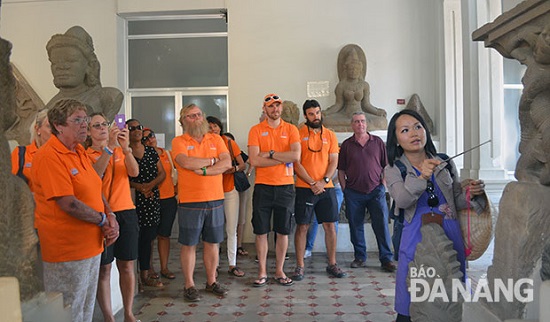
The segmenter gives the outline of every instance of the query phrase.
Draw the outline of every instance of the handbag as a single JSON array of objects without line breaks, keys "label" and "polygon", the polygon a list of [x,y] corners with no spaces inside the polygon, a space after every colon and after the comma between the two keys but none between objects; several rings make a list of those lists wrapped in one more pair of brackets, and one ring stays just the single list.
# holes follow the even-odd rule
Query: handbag
[{"label": "handbag", "polygon": [[[241,171],[235,171],[233,174],[234,178],[234,182],[235,188],[237,191],[242,192],[246,191],[251,186],[245,173]],[[231,141],[233,140],[229,139],[228,140],[228,145],[230,152],[231,158],[233,163],[236,167],[237,161],[234,155],[232,146]]]},{"label": "handbag", "polygon": [[177,185],[178,181],[178,174],[177,170],[174,165],[171,155],[169,150],[165,150],[166,154],[167,152],[168,157],[171,167],[171,176],[173,184],[173,185]]}]

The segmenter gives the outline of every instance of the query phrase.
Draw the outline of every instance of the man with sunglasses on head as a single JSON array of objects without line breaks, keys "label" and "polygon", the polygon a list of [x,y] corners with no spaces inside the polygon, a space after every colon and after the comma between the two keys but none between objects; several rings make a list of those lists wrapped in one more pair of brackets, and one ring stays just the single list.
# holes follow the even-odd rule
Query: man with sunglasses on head
[{"label": "man with sunglasses on head", "polygon": [[268,249],[268,234],[271,229],[271,220],[273,215],[273,230],[277,235],[276,248],[276,269],[274,279],[279,285],[288,286],[293,285],[293,280],[285,275],[283,270],[286,252],[288,247],[288,236],[291,231],[291,220],[294,209],[294,200],[295,196],[293,163],[299,161],[300,155],[300,147],[298,130],[295,126],[282,120],[281,115],[283,107],[281,98],[275,94],[269,94],[264,97],[263,109],[267,118],[251,128],[249,133],[248,144],[250,164],[257,169],[253,197],[253,212],[252,221],[254,233],[256,237],[256,249],[259,262],[258,279],[254,281],[253,286],[260,287],[267,285],[267,270],[266,265]]},{"label": "man with sunglasses on head", "polygon": [[225,296],[228,290],[218,282],[216,269],[219,263],[219,244],[224,238],[225,217],[223,204],[224,200],[223,181],[222,174],[232,167],[229,151],[221,136],[209,132],[209,126],[200,108],[193,103],[181,108],[179,121],[185,132],[172,140],[172,153],[178,173],[178,212],[179,234],[178,241],[181,245],[180,257],[184,279],[184,300],[190,302],[199,301],[201,297],[195,286],[193,276],[196,259],[196,249],[202,234],[203,246],[203,259],[206,270],[206,290],[218,296]]},{"label": "man with sunglasses on head", "polygon": [[388,163],[385,144],[380,137],[371,134],[367,131],[368,121],[364,112],[355,112],[352,116],[351,125],[354,135],[344,141],[341,146],[338,163],[338,175],[344,194],[346,209],[346,216],[349,222],[350,238],[354,248],[354,260],[351,264],[351,268],[366,267],[367,256],[364,229],[365,210],[369,211],[372,226],[377,241],[381,266],[384,271],[393,272],[397,269],[392,260],[393,255],[390,245],[390,236],[388,226],[388,209],[385,190],[383,172],[384,168]]},{"label": "man with sunglasses on head", "polygon": [[301,147],[301,159],[294,164],[297,176],[296,184],[295,217],[297,228],[295,233],[296,267],[292,279],[299,281],[304,278],[304,257],[307,232],[313,216],[317,216],[317,221],[322,224],[326,235],[325,240],[328,260],[327,273],[339,279],[347,275],[336,264],[336,224],[339,214],[335,190],[331,179],[335,172],[338,160],[338,142],[334,132],[324,127],[320,104],[315,100],[306,100],[303,106],[303,111],[306,121],[299,131]]}]

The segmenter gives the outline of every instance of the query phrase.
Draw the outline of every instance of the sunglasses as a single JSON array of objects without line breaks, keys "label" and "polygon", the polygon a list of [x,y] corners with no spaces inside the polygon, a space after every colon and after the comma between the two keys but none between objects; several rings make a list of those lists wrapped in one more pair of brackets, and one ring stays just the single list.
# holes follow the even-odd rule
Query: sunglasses
[{"label": "sunglasses", "polygon": [[95,129],[101,129],[102,127],[106,127],[110,126],[110,123],[108,122],[104,122],[100,123],[96,123],[90,126],[93,127]]},{"label": "sunglasses", "polygon": [[428,195],[428,206],[432,208],[437,207],[439,204],[439,199],[437,195],[435,195],[435,190],[433,182],[430,180],[427,181],[427,186],[426,191]]},{"label": "sunglasses", "polygon": [[320,152],[322,151],[323,145],[323,138],[322,136],[323,132],[323,128],[321,127],[320,137],[321,145],[319,149],[312,149],[310,146],[311,133],[309,127],[308,128],[308,135],[307,146],[308,150],[315,153]]},{"label": "sunglasses", "polygon": [[156,137],[154,132],[151,132],[147,135],[142,137],[142,141],[143,143],[152,138],[155,138]]},{"label": "sunglasses", "polygon": [[266,97],[264,101],[267,102],[271,101],[272,100],[278,100],[280,99],[278,95],[277,97],[276,95],[274,96],[270,96]]},{"label": "sunglasses", "polygon": [[128,129],[130,131],[141,130],[139,131],[143,130],[144,126],[143,128],[143,125],[139,125],[135,126],[129,126]]}]

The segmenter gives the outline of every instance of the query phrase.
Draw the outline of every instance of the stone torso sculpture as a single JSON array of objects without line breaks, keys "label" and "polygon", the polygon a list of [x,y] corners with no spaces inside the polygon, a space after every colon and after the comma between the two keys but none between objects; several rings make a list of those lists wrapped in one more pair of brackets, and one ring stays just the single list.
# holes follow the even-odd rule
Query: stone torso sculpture
[{"label": "stone torso sculpture", "polygon": [[365,81],[366,71],[366,58],[362,49],[358,45],[350,44],[344,47],[340,52],[338,58],[338,74],[340,80],[335,89],[336,103],[324,111],[324,121],[326,126],[338,131],[350,131],[350,120],[354,112],[366,112],[370,130],[378,130],[387,128],[386,111],[371,104],[370,99],[370,85]]},{"label": "stone torso sculpture", "polygon": [[86,104],[89,109],[88,114],[95,112],[102,112],[109,120],[113,120],[115,114],[119,111],[123,99],[123,95],[120,90],[110,87],[102,87],[100,81],[100,65],[94,50],[92,38],[81,26],[74,26],[67,30],[66,34],[59,34],[52,36],[46,47],[51,65],[51,69],[54,79],[54,84],[60,91],[47,103],[46,107],[50,108],[58,100],[64,98],[74,98]]}]

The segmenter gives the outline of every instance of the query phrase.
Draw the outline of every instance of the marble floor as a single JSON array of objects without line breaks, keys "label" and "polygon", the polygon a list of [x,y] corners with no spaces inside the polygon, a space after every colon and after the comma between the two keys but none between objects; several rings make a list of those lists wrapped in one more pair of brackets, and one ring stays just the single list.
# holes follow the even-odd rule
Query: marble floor
[{"label": "marble floor", "polygon": [[[282,286],[270,279],[268,286],[257,288],[251,286],[257,271],[253,244],[249,244],[244,247],[251,253],[247,256],[238,258],[238,265],[247,273],[245,277],[235,277],[227,273],[227,258],[223,250],[220,259],[219,281],[230,290],[225,299],[204,291],[205,279],[201,255],[198,254],[195,275],[195,282],[202,296],[202,301],[194,303],[188,303],[183,300],[182,274],[179,270],[179,248],[176,241],[172,239],[172,251],[169,266],[176,275],[176,279],[172,280],[161,278],[166,287],[159,289],[148,287],[136,295],[134,306],[137,318],[143,322],[202,321],[302,321],[373,321],[377,322],[394,321],[397,316],[393,309],[395,280],[394,274],[381,271],[376,254],[368,254],[367,267],[354,269],[349,266],[354,257],[352,253],[339,253],[336,258],[341,266],[349,275],[341,279],[329,277],[325,271],[326,259],[324,253],[316,253],[305,261],[306,267],[305,278],[291,286]],[[488,263],[487,258],[493,256],[490,252],[472,265],[468,274],[475,279],[484,274]],[[285,270],[290,277],[295,265],[294,254],[290,254],[290,259],[286,261]],[[268,260],[268,274],[272,277],[274,273],[274,254],[270,253]],[[123,318],[120,312],[117,316],[117,322],[122,322]]]}]

